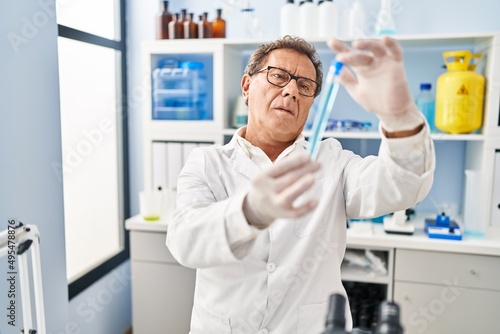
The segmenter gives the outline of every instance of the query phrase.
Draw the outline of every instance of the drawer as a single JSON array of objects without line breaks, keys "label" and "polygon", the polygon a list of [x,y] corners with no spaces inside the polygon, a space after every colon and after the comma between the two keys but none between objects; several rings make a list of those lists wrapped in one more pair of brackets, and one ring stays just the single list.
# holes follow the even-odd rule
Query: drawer
[{"label": "drawer", "polygon": [[172,255],[166,245],[166,232],[154,232],[134,231],[130,231],[130,245],[131,259],[136,260],[140,260],[176,264],[178,263]]},{"label": "drawer", "polygon": [[395,280],[403,281],[451,285],[466,287],[500,290],[500,257],[439,252],[434,252],[407,250],[402,250],[398,249],[396,252],[395,269]]},{"label": "drawer", "polygon": [[400,318],[406,334],[433,334],[462,333],[466,334],[473,333],[498,333],[500,326],[500,317],[497,316],[500,309],[500,291],[496,291],[437,285],[400,282],[396,282],[394,286],[394,300],[400,307]]}]

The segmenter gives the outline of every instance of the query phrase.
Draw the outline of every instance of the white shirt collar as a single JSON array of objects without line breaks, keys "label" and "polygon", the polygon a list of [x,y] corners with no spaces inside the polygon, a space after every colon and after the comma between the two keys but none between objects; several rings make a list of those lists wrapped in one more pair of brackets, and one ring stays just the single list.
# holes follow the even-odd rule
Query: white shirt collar
[{"label": "white shirt collar", "polygon": [[[234,136],[239,146],[248,157],[258,165],[261,167],[268,165],[274,164],[261,148],[255,146],[245,139],[244,136],[246,132],[246,125],[237,130]],[[285,157],[298,146],[304,147],[306,143],[304,135],[301,132],[294,142],[294,143],[289,146],[279,155],[275,161],[276,162]]]}]

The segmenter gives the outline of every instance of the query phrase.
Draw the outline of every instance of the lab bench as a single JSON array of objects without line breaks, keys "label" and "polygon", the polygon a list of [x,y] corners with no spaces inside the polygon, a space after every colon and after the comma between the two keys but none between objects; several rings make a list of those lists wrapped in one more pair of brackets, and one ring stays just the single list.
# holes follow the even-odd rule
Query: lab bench
[{"label": "lab bench", "polygon": [[[415,235],[407,236],[384,233],[382,224],[372,224],[372,233],[368,235],[353,234],[348,228],[346,249],[369,250],[382,254],[387,266],[387,274],[380,276],[346,267],[342,269],[342,281],[385,285],[388,299],[393,298],[401,307],[401,319],[406,333],[480,333],[495,332],[500,326],[500,318],[496,315],[500,307],[500,235],[489,235],[481,239],[464,237],[462,241],[430,239],[425,235],[422,222],[417,221]],[[145,222],[139,215],[126,220],[126,228],[130,231],[132,286],[132,317],[134,332],[138,334],[146,333],[165,332],[176,334],[188,333],[195,283],[195,270],[183,267],[173,258],[165,244],[167,228],[167,221]]]}]

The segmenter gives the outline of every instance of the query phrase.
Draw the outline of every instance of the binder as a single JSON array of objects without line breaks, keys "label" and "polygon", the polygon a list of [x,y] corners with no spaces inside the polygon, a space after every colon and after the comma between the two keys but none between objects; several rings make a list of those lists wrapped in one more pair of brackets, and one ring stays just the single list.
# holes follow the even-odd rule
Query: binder
[{"label": "binder", "polygon": [[173,190],[177,190],[177,180],[183,166],[183,162],[182,155],[183,150],[182,143],[178,142],[168,142],[167,147],[167,165],[169,186],[168,189]]},{"label": "binder", "polygon": [[152,171],[153,179],[152,181],[153,189],[157,189],[161,186],[161,189],[169,189],[168,171],[167,160],[167,142],[153,142],[152,147]]}]

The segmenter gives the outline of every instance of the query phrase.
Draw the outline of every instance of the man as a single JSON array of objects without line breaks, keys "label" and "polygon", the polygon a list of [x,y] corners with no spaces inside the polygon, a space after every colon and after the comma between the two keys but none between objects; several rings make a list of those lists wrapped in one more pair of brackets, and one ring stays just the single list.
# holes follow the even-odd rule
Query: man
[{"label": "man", "polygon": [[[313,47],[301,39],[288,37],[262,45],[251,56],[241,82],[242,92],[249,109],[248,126],[239,129],[228,145],[193,150],[178,180],[177,207],[168,226],[167,245],[173,255],[182,265],[198,269],[191,325],[191,334],[221,333],[320,333],[323,328],[330,294],[337,292],[346,294],[341,282],[340,266],[346,247],[346,218],[373,217],[407,208],[422,200],[432,186],[434,165],[434,151],[427,124],[416,108],[407,86],[400,47],[394,39],[357,41],[352,49],[339,41],[332,41],[329,45],[345,65],[339,80],[350,94],[363,108],[379,116],[382,139],[379,156],[363,158],[341,148],[338,141],[329,138],[321,143],[317,162],[312,162],[306,151],[308,144],[301,133],[314,99],[320,93],[322,77],[321,63]],[[353,326],[347,310],[348,330]]]}]

